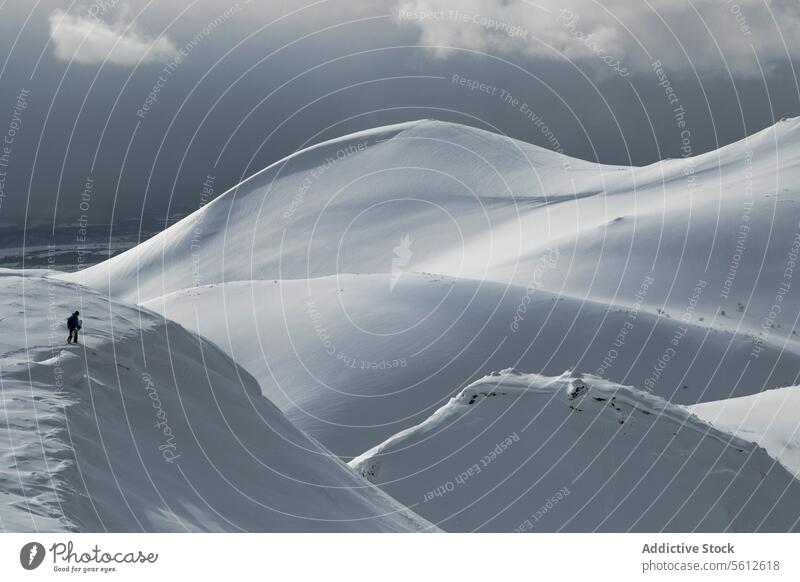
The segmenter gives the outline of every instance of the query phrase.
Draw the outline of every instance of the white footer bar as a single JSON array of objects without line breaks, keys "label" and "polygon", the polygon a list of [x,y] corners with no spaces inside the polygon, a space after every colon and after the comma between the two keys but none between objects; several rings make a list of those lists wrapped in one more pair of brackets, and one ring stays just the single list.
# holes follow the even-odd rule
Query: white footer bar
[{"label": "white footer bar", "polygon": [[800,580],[800,559],[797,535],[765,534],[367,534],[1,534],[0,539],[0,573],[4,580],[94,579],[115,580],[163,580],[192,575],[214,580],[309,580],[325,582],[364,580],[399,581],[427,581],[439,575],[449,580],[466,581],[552,579],[557,576],[573,580],[580,576],[621,581],[632,580]]}]

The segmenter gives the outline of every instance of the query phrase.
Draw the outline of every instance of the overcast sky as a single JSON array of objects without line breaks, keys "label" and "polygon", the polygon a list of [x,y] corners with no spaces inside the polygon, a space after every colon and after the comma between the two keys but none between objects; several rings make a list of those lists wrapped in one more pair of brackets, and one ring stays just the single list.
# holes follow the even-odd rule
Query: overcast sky
[{"label": "overcast sky", "polygon": [[[5,149],[0,151],[0,224],[22,224],[23,220],[69,222],[84,214],[92,223],[190,212],[201,202],[203,182],[211,175],[217,193],[304,145],[360,129],[419,118],[437,118],[487,128],[549,148],[559,144],[568,155],[609,163],[642,165],[681,154],[682,138],[673,109],[684,108],[693,153],[702,153],[760,130],[782,117],[800,115],[800,93],[796,71],[800,49],[800,3],[796,0],[467,0],[195,1],[98,0],[79,2],[8,0],[0,4],[0,126]],[[544,123],[558,142],[541,133]]]}]

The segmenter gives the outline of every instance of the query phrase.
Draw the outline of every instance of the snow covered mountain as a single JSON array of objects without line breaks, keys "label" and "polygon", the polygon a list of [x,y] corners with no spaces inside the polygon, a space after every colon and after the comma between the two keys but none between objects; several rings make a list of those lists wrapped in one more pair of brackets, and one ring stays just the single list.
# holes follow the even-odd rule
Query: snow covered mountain
[{"label": "snow covered mountain", "polygon": [[506,370],[470,385],[421,424],[400,433],[350,462],[354,469],[447,531],[797,531],[800,527],[800,483],[761,448],[709,426],[682,409],[643,392],[590,376],[582,380],[566,376],[548,378]]},{"label": "snow covered mountain", "polygon": [[[783,312],[769,316],[782,282],[792,253],[798,251],[800,119],[790,119],[714,152],[679,160],[668,160],[642,168],[602,166],[578,160],[482,130],[438,121],[413,122],[357,133],[307,148],[261,171],[164,232],[132,250],[70,277],[137,303],[188,287],[228,281],[311,278],[342,273],[387,273],[396,268],[528,286],[545,256],[555,263],[537,282],[546,289],[582,298],[631,304],[645,277],[655,278],[642,302],[649,308],[683,314],[699,280],[705,283],[694,311],[720,325],[763,333],[769,341],[792,341],[798,302],[791,293]],[[407,264],[398,268],[396,249],[409,240]]]},{"label": "snow covered mountain", "polygon": [[[318,443],[293,426],[275,406],[261,396],[257,382],[213,344],[147,310],[107,299],[96,292],[46,277],[42,273],[1,270],[0,275],[0,320],[15,333],[0,337],[0,378],[4,411],[0,423],[0,525],[4,531],[417,531],[430,530],[431,525],[356,475]],[[86,333],[79,345],[66,346],[63,320],[76,305],[81,309]]]},{"label": "snow covered mountain", "polygon": [[[610,167],[587,163],[474,128],[433,121],[414,122],[357,133],[308,148],[260,172],[183,221],[127,253],[68,278],[134,301],[143,301],[218,342],[260,380],[266,394],[292,415],[293,401],[308,409],[307,429],[325,439],[314,425],[351,422],[347,402],[332,402],[333,394],[356,390],[364,374],[328,369],[331,358],[322,358],[319,373],[305,368],[318,366],[319,333],[335,327],[342,360],[384,361],[387,355],[407,356],[438,339],[428,364],[417,359],[412,371],[391,370],[373,393],[395,392],[437,375],[440,367],[463,354],[471,369],[434,378],[440,390],[414,410],[418,417],[443,403],[444,391],[465,385],[493,369],[511,366],[553,374],[568,367],[595,372],[608,360],[602,374],[617,382],[643,386],[673,401],[686,404],[748,394],[794,382],[800,348],[794,328],[799,311],[795,294],[783,290],[800,214],[794,188],[800,144],[799,120],[789,120],[716,152],[641,168]],[[477,293],[448,294],[448,283],[426,296],[406,289],[415,271],[474,278],[481,284],[461,282]],[[352,325],[351,317],[396,321],[411,310],[411,321],[426,321],[401,335],[398,325],[382,325],[381,337]],[[181,302],[180,291],[253,280],[249,293],[241,288],[192,291],[199,316]],[[544,301],[564,300],[555,327],[549,310],[539,302],[536,315],[521,313],[535,290]],[[624,350],[614,342],[633,322],[614,314],[620,309],[641,315]],[[327,278],[344,278],[357,301],[340,302]],[[310,328],[309,300],[326,319],[324,329]],[[362,284],[350,276],[359,273],[386,274],[385,286],[366,278]],[[308,402],[322,384],[329,384],[321,403]],[[388,422],[374,417],[354,420],[358,426]],[[283,338],[298,326],[307,328],[301,337]],[[343,417],[330,417],[331,408],[342,411]],[[325,441],[340,452],[339,442]],[[780,296],[781,310],[771,308]]]},{"label": "snow covered mountain", "polygon": [[[690,404],[756,393],[768,386],[793,383],[800,368],[800,356],[767,344],[758,359],[748,362],[753,337],[722,328],[711,330],[694,324],[687,328],[681,320],[629,308],[616,307],[504,284],[408,273],[391,289],[391,275],[342,275],[306,280],[248,281],[206,286],[173,293],[144,304],[215,342],[258,379],[266,396],[284,411],[290,420],[343,458],[350,459],[401,430],[423,421],[461,388],[495,370],[509,366],[555,376],[570,368],[599,374],[609,379],[645,388],[676,403]],[[670,357],[669,365],[662,368],[658,361]]]},{"label": "snow covered mountain", "polygon": [[[411,253],[436,265],[439,252],[457,252],[460,247],[501,229],[505,240],[508,223],[529,209],[546,209],[549,202],[567,201],[599,193],[610,176],[624,188],[631,185],[629,168],[602,166],[562,156],[545,149],[467,126],[426,120],[360,132],[307,148],[262,170],[163,233],[121,255],[68,278],[110,291],[112,295],[139,302],[184,288],[227,281],[310,278],[340,273],[389,272],[394,250],[405,234],[411,234]],[[513,249],[506,240],[489,257],[504,265],[524,243],[519,231]],[[484,249],[475,257],[464,256],[465,269],[453,275],[479,272],[490,250]],[[539,232],[538,243],[548,242]],[[417,271],[418,258],[410,269]]]},{"label": "snow covered mountain", "polygon": [[[475,128],[427,120],[368,130],[309,147],[266,168],[150,240],[97,266],[59,278],[91,286],[103,295],[143,304],[214,342],[257,379],[264,394],[298,427],[345,460],[383,442],[391,454],[365,473],[406,504],[419,503],[420,488],[441,486],[440,465],[459,476],[466,468],[448,464],[451,455],[416,446],[394,452],[392,443],[415,438],[434,424],[444,451],[464,437],[456,423],[436,424],[441,415],[461,418],[462,398],[490,371],[512,367],[553,377],[567,369],[593,374],[592,389],[608,402],[608,391],[622,391],[633,415],[603,408],[588,426],[565,422],[562,390],[531,375],[537,390],[511,390],[513,404],[484,418],[498,440],[514,418],[543,418],[541,425],[554,431],[568,423],[567,439],[521,438],[514,449],[552,460],[566,456],[555,477],[528,491],[544,466],[519,471],[499,465],[494,488],[422,504],[423,515],[454,530],[521,528],[513,520],[571,483],[570,510],[536,522],[528,529],[623,530],[795,530],[798,502],[790,472],[752,444],[722,445],[731,432],[759,443],[793,471],[791,422],[777,424],[721,412],[719,403],[735,397],[770,414],[771,398],[754,397],[766,390],[796,384],[800,362],[800,301],[794,276],[800,254],[800,119],[789,119],[714,152],[639,168],[595,165]],[[649,492],[603,472],[618,465],[626,458],[625,478],[648,484]],[[423,467],[407,488],[391,480],[411,467]],[[722,430],[712,429],[676,405],[698,405],[697,414]],[[585,434],[593,438],[576,453],[562,447]],[[481,451],[468,449],[460,464]],[[576,480],[585,469],[593,478]]]}]

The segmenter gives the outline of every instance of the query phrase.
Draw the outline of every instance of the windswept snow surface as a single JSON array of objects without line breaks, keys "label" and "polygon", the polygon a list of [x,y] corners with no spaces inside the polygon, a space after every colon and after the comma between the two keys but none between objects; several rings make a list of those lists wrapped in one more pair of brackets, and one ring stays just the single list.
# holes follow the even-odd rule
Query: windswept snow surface
[{"label": "windswept snow surface", "polygon": [[[644,387],[674,402],[687,404],[753,393],[776,384],[793,382],[800,367],[800,356],[765,345],[759,359],[749,359],[753,337],[721,328],[716,330],[686,324],[679,319],[552,294],[545,291],[495,283],[407,273],[392,287],[391,275],[344,275],[296,281],[250,281],[213,285],[180,291],[144,304],[215,342],[258,379],[265,394],[297,425],[347,460],[398,432],[424,420],[463,387],[491,372],[511,365],[555,376],[569,368],[591,371],[612,380]],[[662,368],[658,361],[669,357],[669,365]]]},{"label": "windswept snow surface", "polygon": [[692,318],[760,334],[764,342],[796,344],[797,298],[786,293],[780,310],[772,310],[783,283],[792,283],[795,256],[800,249],[800,118],[785,120],[741,141],[703,155],[636,168],[591,164],[469,126],[425,120],[360,132],[307,148],[261,171],[164,232],[129,251],[82,272],[66,276],[137,303],[188,287],[231,281],[311,278],[342,273],[390,273],[399,257],[404,269],[528,286],[544,258],[557,253],[555,264],[537,281],[544,289],[605,302],[632,303],[643,279],[655,278],[643,302],[650,309],[683,314],[701,281],[705,284],[692,306]]},{"label": "windswept snow surface", "polygon": [[800,526],[800,484],[761,448],[709,426],[683,409],[642,391],[614,384],[596,377],[545,377],[506,370],[470,385],[421,424],[400,433],[352,461],[350,466],[447,531],[796,531]]},{"label": "windswept snow surface", "polygon": [[[800,119],[789,119],[717,151],[639,168],[595,165],[475,128],[427,120],[364,131],[312,146],[268,167],[145,243],[92,268],[60,277],[86,284],[109,296],[143,304],[211,339],[256,377],[263,391],[296,425],[346,460],[426,419],[462,389],[490,371],[512,367],[554,376],[566,369],[580,370],[619,383],[684,406],[754,395],[771,388],[796,384],[800,360],[800,302],[795,279],[800,251]],[[535,523],[534,529],[793,530],[799,503],[785,468],[765,469],[771,461],[761,449],[720,445],[722,437],[697,439],[700,421],[687,420],[696,430],[677,430],[670,406],[670,418],[628,440],[604,432],[580,449],[589,456],[567,454],[555,481],[545,479],[519,511],[505,510],[516,494],[487,495],[498,505],[452,515],[446,506],[434,517],[451,529],[515,529],[514,518],[573,482],[581,471],[609,479],[606,487],[581,478],[568,498],[582,505]],[[447,465],[448,456],[415,446],[402,463],[420,467],[434,458],[458,476],[466,468]],[[646,490],[603,473],[629,454],[634,481],[645,474]],[[566,440],[540,440],[545,457],[560,458]],[[547,427],[562,420],[562,408],[538,405]],[[414,496],[434,478],[451,479],[433,470],[414,481]],[[601,425],[611,430],[620,419],[605,411]],[[526,391],[510,410],[541,397]],[[451,426],[440,431],[446,444],[459,433]],[[790,465],[765,436],[759,442]],[[605,442],[604,463],[590,462]],[[402,489],[402,502],[420,502]],[[541,464],[527,481],[539,481]]]},{"label": "windswept snow surface", "polygon": [[[34,274],[3,270],[0,274],[0,317],[7,332],[0,339],[0,385],[3,405],[0,415],[0,528],[8,531],[418,531],[432,526],[362,479],[288,421],[262,394],[256,381],[213,344],[147,310],[106,299],[94,291]],[[65,317],[76,307],[81,310],[84,327],[81,345],[66,345]]]},{"label": "windswept snow surface", "polygon": [[789,386],[765,391],[755,395],[705,403],[688,407],[690,411],[717,428],[758,444],[788,468],[796,477],[800,477],[800,386]]},{"label": "windswept snow surface", "polygon": [[[138,303],[183,288],[226,281],[311,278],[339,273],[388,272],[395,248],[405,234],[410,234],[413,255],[431,260],[441,251],[460,256],[465,268],[474,273],[487,259],[504,264],[522,251],[524,241],[546,243],[548,235],[542,231],[521,237],[520,222],[507,234],[509,224],[523,212],[546,210],[548,203],[599,194],[610,176],[623,187],[631,186],[631,169],[588,163],[485,131],[455,124],[426,120],[360,132],[307,148],[259,172],[158,236],[104,263],[68,277]],[[466,243],[502,229],[502,243],[473,257],[458,254]]]},{"label": "windswept snow surface", "polygon": [[[412,320],[438,306],[438,302],[416,305],[400,297],[402,282],[413,273],[432,273],[453,279],[467,278],[514,289],[494,295],[502,305],[485,299],[449,309],[477,322],[514,320],[522,334],[536,334],[539,320],[521,314],[528,300],[504,301],[522,289],[551,292],[582,308],[575,318],[577,329],[592,329],[597,304],[660,315],[675,321],[675,346],[664,346],[660,338],[647,338],[640,369],[651,368],[651,374],[627,373],[618,362],[607,378],[644,387],[679,403],[715,400],[793,383],[800,338],[796,329],[800,306],[792,286],[800,249],[800,202],[796,187],[800,180],[800,119],[790,119],[712,153],[636,168],[605,166],[580,161],[482,130],[449,123],[421,121],[360,132],[307,148],[265,169],[152,239],[99,265],[64,277],[126,299],[158,306],[158,297],[211,285],[296,281],[363,273],[389,275],[389,292],[380,296],[385,308],[369,302],[378,315],[406,307],[416,312]],[[262,302],[257,292],[238,315],[216,303],[201,315],[207,330],[221,345],[238,342],[220,340],[228,318],[239,318],[234,336],[270,338],[275,328],[252,329],[268,310],[280,310],[279,318],[307,320],[306,308],[289,299],[278,308],[273,297]],[[674,360],[692,356],[708,340],[725,358],[695,360],[687,378],[666,382],[661,377],[676,374]],[[470,336],[448,333],[449,323],[439,333],[458,353]],[[314,349],[301,342],[267,346],[278,353]],[[483,340],[477,359],[489,358],[499,346]],[[384,350],[400,354],[406,349],[385,339],[378,342]],[[265,386],[270,380],[262,366],[249,368]],[[351,324],[337,316],[325,316],[332,328]],[[541,335],[540,339],[560,345],[561,335]],[[254,362],[259,354],[237,353],[243,362]],[[457,387],[475,376],[448,383]],[[498,367],[519,365],[511,358]],[[735,376],[744,368],[748,378]]]}]

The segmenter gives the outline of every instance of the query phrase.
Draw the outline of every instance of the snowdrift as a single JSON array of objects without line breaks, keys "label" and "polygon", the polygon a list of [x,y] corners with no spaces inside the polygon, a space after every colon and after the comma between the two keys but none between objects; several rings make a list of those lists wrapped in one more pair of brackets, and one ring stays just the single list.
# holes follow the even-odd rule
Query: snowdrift
[{"label": "snowdrift", "polygon": [[350,465],[398,499],[447,531],[790,531],[800,528],[800,484],[761,448],[709,426],[685,410],[645,392],[614,384],[596,377],[546,377],[505,370],[470,385],[421,424],[400,433],[352,461]]},{"label": "snowdrift", "polygon": [[392,286],[391,275],[344,275],[295,281],[247,281],[206,286],[174,293],[144,304],[215,342],[258,379],[265,395],[288,415],[290,420],[343,458],[350,459],[401,430],[420,423],[465,386],[495,370],[510,366],[556,376],[568,368],[588,370],[613,381],[643,387],[673,402],[689,404],[755,393],[773,385],[793,382],[800,367],[799,355],[766,345],[758,360],[748,361],[754,337],[724,329],[710,330],[638,308],[614,307],[518,286],[406,273]]},{"label": "snowdrift", "polygon": [[[0,421],[0,523],[5,531],[411,531],[431,529],[429,524],[359,477],[315,441],[296,428],[261,393],[256,381],[213,344],[149,311],[104,298],[96,292],[44,276],[3,270],[0,274],[0,318],[13,333],[0,338],[0,378],[4,411]],[[82,344],[67,346],[64,318],[77,306],[81,310],[84,327]]]},{"label": "snowdrift", "polygon": [[769,454],[780,461],[796,477],[800,477],[800,418],[797,413],[800,409],[800,386],[788,386],[781,388],[771,389],[755,395],[705,403],[688,407],[690,411],[717,428],[762,446]]}]

